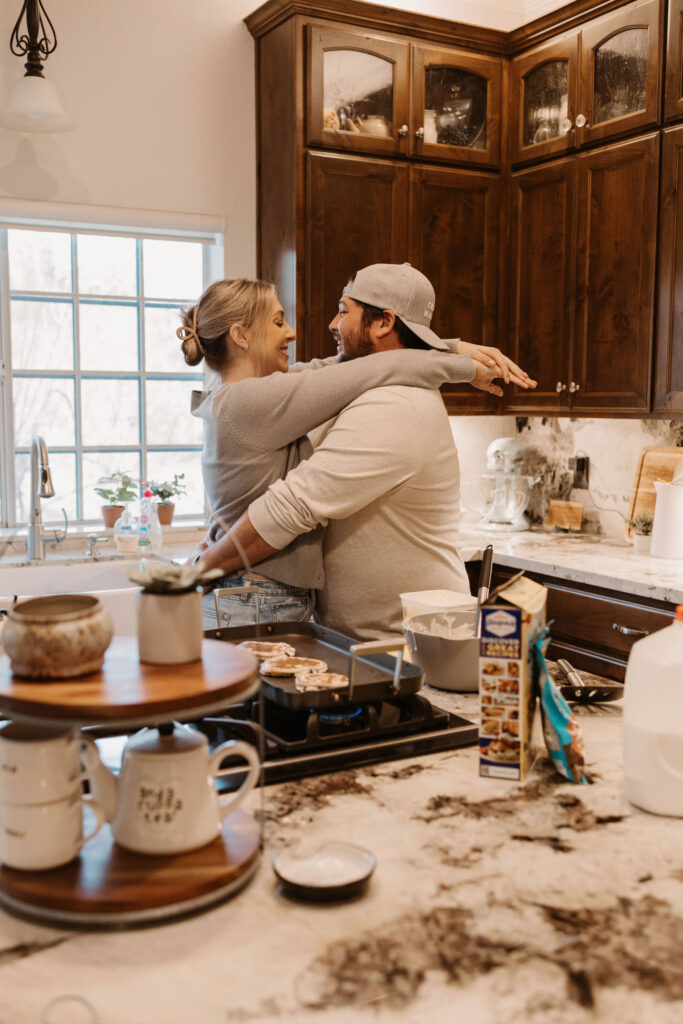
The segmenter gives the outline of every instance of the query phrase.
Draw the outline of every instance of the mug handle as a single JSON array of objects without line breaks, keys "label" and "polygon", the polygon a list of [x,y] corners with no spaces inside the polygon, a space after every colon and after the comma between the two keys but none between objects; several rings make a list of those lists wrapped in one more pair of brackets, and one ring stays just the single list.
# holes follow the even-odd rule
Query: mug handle
[{"label": "mug handle", "polygon": [[228,741],[220,745],[212,754],[210,760],[210,772],[214,779],[234,774],[236,768],[219,769],[220,763],[229,754],[240,755],[248,762],[249,772],[247,777],[241,787],[235,792],[218,797],[220,820],[223,821],[228,814],[235,810],[256,785],[261,769],[261,763],[255,747],[247,742],[239,741]]},{"label": "mug handle", "polygon": [[83,794],[81,797],[81,802],[88,805],[92,810],[96,816],[97,820],[94,828],[89,834],[82,837],[79,846],[79,850],[99,832],[106,819],[103,808],[92,796]]}]

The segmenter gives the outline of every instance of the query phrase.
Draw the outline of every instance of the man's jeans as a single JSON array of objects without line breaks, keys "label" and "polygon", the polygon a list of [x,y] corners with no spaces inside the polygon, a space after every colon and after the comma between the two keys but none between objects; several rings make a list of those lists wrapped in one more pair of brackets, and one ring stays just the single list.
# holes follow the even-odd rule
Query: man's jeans
[{"label": "man's jeans", "polygon": [[[253,586],[258,588],[260,603],[260,622],[267,623],[293,621],[304,621],[311,618],[314,608],[314,591],[290,586],[275,581],[250,578],[246,576],[228,576],[214,582],[214,590],[232,587]],[[244,626],[256,623],[256,594],[237,594],[233,596],[225,594],[219,597],[220,617],[219,628]],[[210,592],[203,596],[203,621],[204,629],[215,629],[217,624],[214,593]]]}]

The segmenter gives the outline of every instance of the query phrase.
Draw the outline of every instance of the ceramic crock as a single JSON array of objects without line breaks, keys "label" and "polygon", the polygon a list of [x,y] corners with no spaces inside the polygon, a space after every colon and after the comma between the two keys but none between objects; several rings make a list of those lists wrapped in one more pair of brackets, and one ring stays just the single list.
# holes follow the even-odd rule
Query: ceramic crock
[{"label": "ceramic crock", "polygon": [[105,653],[113,637],[112,620],[97,598],[90,595],[66,594],[33,598],[15,603],[8,614],[3,636],[3,642],[11,663],[13,673],[17,676],[30,679],[60,679],[76,677],[97,671],[102,667]]}]

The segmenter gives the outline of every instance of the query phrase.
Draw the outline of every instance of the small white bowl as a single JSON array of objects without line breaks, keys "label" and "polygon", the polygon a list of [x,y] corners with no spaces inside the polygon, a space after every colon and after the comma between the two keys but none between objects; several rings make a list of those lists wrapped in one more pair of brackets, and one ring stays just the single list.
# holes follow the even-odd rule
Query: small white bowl
[{"label": "small white bowl", "polygon": [[310,900],[331,900],[348,898],[361,892],[369,880],[376,866],[376,858],[366,849],[344,842],[328,842],[309,856],[302,857],[286,850],[273,857],[272,866],[276,876],[286,892],[291,895]]}]

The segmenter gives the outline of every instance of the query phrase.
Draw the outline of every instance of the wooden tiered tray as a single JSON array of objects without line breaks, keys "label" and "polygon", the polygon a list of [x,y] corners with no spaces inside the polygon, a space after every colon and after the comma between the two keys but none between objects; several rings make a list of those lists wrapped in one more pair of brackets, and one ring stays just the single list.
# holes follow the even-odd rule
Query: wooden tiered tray
[{"label": "wooden tiered tray", "polygon": [[212,843],[185,854],[166,857],[136,854],[123,849],[114,842],[109,826],[105,825],[94,839],[86,844],[77,859],[60,868],[44,871],[20,871],[0,866],[0,904],[9,910],[44,922],[78,925],[114,927],[159,921],[197,911],[225,899],[247,884],[259,864],[260,828],[254,818],[239,808],[224,821],[222,832]]},{"label": "wooden tiered tray", "polygon": [[[15,913],[55,924],[116,927],[163,920],[193,912],[227,898],[245,885],[256,870],[260,856],[260,827],[253,817],[240,808],[223,821],[222,832],[212,843],[186,854],[163,857],[135,854],[116,845],[109,826],[105,824],[95,838],[85,844],[78,858],[63,867],[46,871],[20,871],[0,865],[0,905]],[[257,662],[250,653],[219,640],[203,639],[201,660],[185,664],[163,666],[140,663],[136,637],[115,637],[100,672],[70,680],[23,681],[13,676],[7,654],[0,657],[0,711],[10,717],[48,724],[96,725],[132,727],[200,717],[253,695],[261,685]]]},{"label": "wooden tiered tray", "polygon": [[13,676],[8,655],[0,655],[0,709],[10,717],[37,719],[43,722],[67,722],[75,725],[110,724],[125,726],[154,724],[175,719],[197,718],[244,699],[259,690],[258,661],[246,651],[220,640],[202,639],[202,660],[178,665],[152,665],[139,662],[137,639],[131,636],[114,638],[106,653],[103,667],[100,672],[69,680],[25,681]]}]

